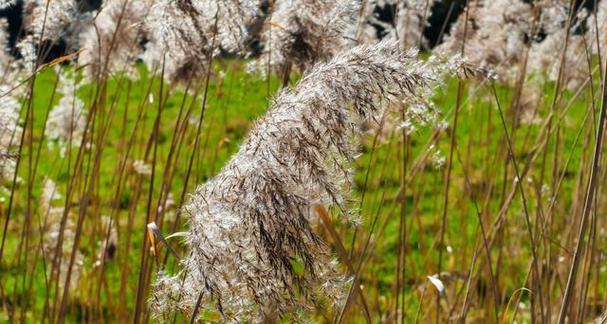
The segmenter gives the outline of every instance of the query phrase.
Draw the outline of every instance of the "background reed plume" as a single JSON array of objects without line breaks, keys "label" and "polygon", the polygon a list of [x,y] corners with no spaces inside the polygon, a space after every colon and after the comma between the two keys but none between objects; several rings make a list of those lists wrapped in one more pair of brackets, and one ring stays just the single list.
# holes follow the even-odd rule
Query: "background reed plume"
[{"label": "background reed plume", "polygon": [[79,82],[74,75],[65,74],[61,74],[59,80],[60,85],[57,92],[62,95],[57,105],[50,110],[46,123],[45,134],[48,140],[49,147],[56,143],[59,148],[61,156],[65,156],[67,150],[67,146],[72,146],[76,147],[80,145],[82,140],[86,125],[86,112],[84,109],[84,103],[78,96],[78,90],[82,87],[82,83]]},{"label": "background reed plume", "polygon": [[64,206],[59,206],[62,196],[53,180],[45,178],[43,182],[43,189],[40,200],[40,212],[43,218],[44,225],[40,233],[43,238],[43,244],[42,248],[43,254],[47,267],[46,271],[49,278],[57,284],[58,289],[64,290],[66,282],[66,277],[69,270],[72,253],[74,253],[75,264],[72,267],[68,290],[73,291],[79,286],[79,282],[82,276],[84,261],[84,255],[78,250],[72,251],[75,238],[75,225],[73,219],[73,215],[67,215],[66,222],[62,227],[61,220],[65,212]]},{"label": "background reed plume", "polygon": [[264,46],[261,56],[255,64],[257,69],[263,72],[269,67],[273,68],[283,80],[287,80],[292,70],[303,71],[318,62],[326,61],[340,51],[353,46],[356,35],[357,15],[360,9],[360,0],[333,1],[329,0],[277,0],[270,9],[270,13],[261,36],[261,40]]},{"label": "background reed plume", "polygon": [[1,1],[0,2],[0,9],[4,9],[13,5],[17,1],[11,0],[3,0]]},{"label": "background reed plume", "polygon": [[[358,39],[363,43],[369,43],[384,38],[390,38],[398,40],[402,48],[414,48],[427,49],[429,45],[423,31],[428,27],[428,20],[432,12],[435,0],[405,0],[401,1],[387,0],[371,0],[369,1],[364,1],[365,5],[362,14],[365,18],[364,24],[359,25],[358,30]],[[376,9],[381,8],[394,15],[394,19],[390,21],[382,20]]]},{"label": "background reed plume", "polygon": [[8,46],[8,36],[6,32],[7,21],[0,18],[0,93],[4,94],[0,99],[0,180],[2,183],[2,187],[13,179],[16,155],[16,151],[22,132],[22,128],[19,122],[19,117],[21,109],[20,97],[21,91],[8,92],[15,86],[15,75],[19,69],[16,60],[11,56]]},{"label": "background reed plume", "polygon": [[[540,78],[544,77],[551,81],[556,81],[560,74],[568,88],[573,89],[583,81],[585,74],[585,41],[589,46],[589,50],[597,47],[589,45],[595,37],[591,34],[583,35],[579,30],[594,30],[595,14],[602,15],[600,5],[597,11],[589,12],[584,8],[577,10],[571,6],[569,1],[541,1],[530,3],[518,0],[512,1],[470,1],[465,11],[461,13],[445,40],[436,50],[446,53],[460,53],[462,48],[467,61],[481,67],[493,69],[500,80],[504,82],[514,82],[520,73],[534,75]],[[561,64],[557,58],[563,50],[565,64]],[[601,16],[600,21],[604,20]]]},{"label": "background reed plume", "polygon": [[94,19],[92,23],[88,24],[80,36],[82,47],[86,50],[78,57],[78,63],[86,68],[88,76],[92,79],[99,79],[104,75],[124,72],[133,77],[137,77],[137,72],[132,65],[141,54],[142,50],[140,44],[143,37],[143,23],[150,10],[153,1],[141,0],[106,0],[102,4],[98,12],[94,14]]},{"label": "background reed plume", "polygon": [[[468,61],[478,66],[495,70],[502,80],[509,80],[515,78],[513,69],[521,59],[524,54],[525,42],[532,38],[532,5],[519,0],[512,1],[506,0],[496,1],[470,1],[466,12],[461,13],[445,40],[439,47],[439,51],[443,51],[454,54],[461,52],[461,48],[465,44],[464,55]],[[493,14],[498,11],[501,14]]]},{"label": "background reed plume", "polygon": [[146,20],[146,31],[149,41],[146,46],[144,60],[151,71],[159,70],[164,63],[165,76],[172,81],[186,81],[192,78],[199,78],[207,72],[207,64],[209,57],[219,54],[220,50],[242,54],[248,51],[247,41],[249,37],[248,30],[258,17],[260,4],[259,0],[234,0],[202,1],[180,0],[176,1],[160,0],[152,6],[150,13]]}]

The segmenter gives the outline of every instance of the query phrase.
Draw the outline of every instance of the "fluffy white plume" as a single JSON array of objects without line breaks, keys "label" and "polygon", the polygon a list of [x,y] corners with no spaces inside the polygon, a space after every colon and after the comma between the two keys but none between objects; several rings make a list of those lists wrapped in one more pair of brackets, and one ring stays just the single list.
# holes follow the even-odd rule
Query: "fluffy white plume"
[{"label": "fluffy white plume", "polygon": [[[539,75],[544,75],[549,81],[557,81],[560,71],[563,85],[570,89],[574,89],[584,81],[588,75],[588,69],[584,37],[589,37],[575,32],[588,17],[588,12],[580,9],[569,28],[569,36],[567,30],[570,10],[567,1],[549,1],[542,4],[542,11],[539,23],[546,36],[542,41],[533,42],[531,46],[528,65],[530,72]],[[561,63],[562,52],[565,51],[564,59]],[[592,42],[588,38],[588,43]],[[595,36],[590,34],[593,39]]]},{"label": "fluffy white plume", "polygon": [[[591,16],[588,23],[588,27],[589,33],[593,36],[589,37],[592,43],[592,53],[597,54],[600,48],[600,53],[602,58],[605,58],[607,39],[607,1],[599,1],[596,10],[596,16]],[[599,46],[597,46],[596,41],[596,37],[598,31],[599,42]]]},{"label": "fluffy white plume", "polygon": [[275,69],[284,81],[292,69],[303,71],[315,63],[328,60],[336,53],[353,45],[356,31],[358,14],[360,7],[360,1],[345,0],[341,1],[327,0],[278,0],[271,9],[270,17],[262,34],[262,41],[264,45],[264,50],[259,60],[255,62],[253,68],[260,71],[264,71],[268,65]]},{"label": "fluffy white plume", "polygon": [[[59,290],[63,289],[69,266],[71,253],[75,238],[74,223],[70,218],[69,213],[61,235],[61,221],[65,210],[63,206],[57,205],[56,201],[60,200],[61,196],[55,183],[49,178],[44,178],[43,191],[40,201],[40,210],[41,216],[44,220],[44,232],[43,249],[47,267],[47,273],[50,278],[59,278]],[[76,251],[74,268],[73,266],[69,284],[69,289],[75,289],[79,284],[82,272],[84,261],[84,257],[80,251]],[[57,249],[60,235],[61,237],[61,246]],[[53,262],[57,262],[57,267],[53,267]]]},{"label": "fluffy white plume", "polygon": [[0,84],[7,81],[8,74],[13,66],[15,62],[9,52],[8,45],[8,23],[6,19],[0,19]]},{"label": "fluffy white plume", "polygon": [[160,0],[151,7],[150,15],[145,20],[147,35],[149,39],[143,58],[149,69],[153,71],[159,71],[164,59],[164,68],[166,77],[170,80],[177,81],[185,81],[192,77],[198,77],[206,72],[208,58],[212,55],[216,55],[220,49],[238,53],[244,53],[248,47],[245,43],[248,38],[248,26],[258,17],[259,0],[227,0],[205,1],[181,0]]},{"label": "fluffy white plume", "polygon": [[[22,129],[19,123],[19,113],[21,109],[21,104],[13,94],[9,94],[1,97],[0,100],[0,179],[5,180],[12,181],[15,167],[15,156],[12,150],[20,141]],[[4,94],[10,89],[0,86],[0,94]]]},{"label": "fluffy white plume", "polygon": [[15,90],[14,84],[17,80],[14,76],[17,70],[15,61],[8,51],[8,38],[7,29],[8,25],[6,19],[0,19],[0,180],[5,180],[12,181],[15,167],[15,154],[11,151],[20,141],[22,129],[19,123],[19,117],[21,109],[21,105],[19,99],[19,91]]},{"label": "fluffy white plume", "polygon": [[87,65],[87,72],[89,77],[99,77],[106,73],[116,73],[125,72],[134,78],[137,74],[133,64],[141,52],[139,44],[142,38],[142,32],[143,22],[149,10],[152,0],[106,0],[102,5],[93,22],[81,35],[81,43],[85,50],[79,57],[79,65]]},{"label": "fluffy white plume", "polygon": [[502,81],[512,78],[515,74],[513,69],[520,60],[525,51],[525,42],[530,39],[532,19],[532,6],[520,0],[484,0],[480,1],[469,1],[467,28],[465,19],[466,13],[462,12],[443,43],[439,46],[438,51],[449,53],[459,53],[465,41],[464,55],[467,61],[477,66],[495,70]]},{"label": "fluffy white plume", "polygon": [[16,0],[0,0],[0,10],[3,9],[7,8],[14,5],[16,2]]},{"label": "fluffy white plume", "polygon": [[74,0],[28,0],[25,2],[24,15],[24,21],[25,29],[32,34],[35,40],[55,40],[59,39],[64,31],[71,23],[79,18],[78,2]]},{"label": "fluffy white plume", "polygon": [[17,45],[23,57],[23,61],[22,65],[31,72],[37,60],[43,61],[51,45],[55,44],[60,40],[64,41],[68,51],[73,51],[79,48],[79,37],[85,25],[90,24],[90,14],[81,12],[80,8],[81,2],[74,0],[26,0],[24,6],[23,27],[26,32],[26,36],[21,39]]},{"label": "fluffy white plume", "polygon": [[431,13],[431,10],[435,0],[406,0],[402,1],[398,1],[396,24],[396,34],[393,36],[398,38],[402,47],[402,48],[419,47],[426,47],[427,45],[423,33],[424,30],[427,26],[427,21]]},{"label": "fluffy white plume", "polygon": [[[316,65],[292,90],[283,90],[277,97],[267,115],[256,124],[240,149],[216,177],[198,188],[182,210],[189,216],[190,231],[187,235],[188,254],[181,262],[182,271],[174,277],[161,275],[155,285],[155,292],[150,302],[158,317],[176,309],[191,314],[200,295],[203,309],[215,308],[228,320],[263,318],[269,314],[283,314],[299,307],[311,306],[313,299],[324,297],[339,304],[344,281],[331,261],[330,251],[314,230],[315,215],[311,208],[316,204],[336,207],[340,210],[348,210],[348,192],[352,185],[350,163],[358,154],[356,137],[360,134],[360,123],[377,115],[389,102],[400,99],[419,107],[431,91],[429,84],[441,76],[436,73],[441,68],[436,64],[418,62],[416,52],[401,53],[396,42],[383,42],[373,46],[360,46],[337,55],[329,62]],[[297,272],[293,263],[302,264],[305,270]]]},{"label": "fluffy white plume", "polygon": [[58,91],[63,95],[56,106],[50,112],[47,120],[45,132],[50,144],[55,143],[52,141],[57,141],[59,146],[61,155],[65,155],[67,145],[79,146],[86,127],[86,114],[83,101],[77,97],[77,90],[81,85],[73,75],[62,74]]},{"label": "fluffy white plume", "polygon": [[[428,26],[428,19],[430,16],[432,8],[436,0],[376,0],[374,1],[367,1],[367,7],[365,11],[367,18],[366,24],[362,28],[360,32],[359,39],[364,43],[369,43],[377,41],[377,34],[376,27],[382,28],[384,33],[383,37],[398,39],[402,48],[406,48],[419,47],[423,48],[427,47],[427,41],[423,34],[424,29]],[[396,15],[394,21],[388,22],[382,21],[376,16],[375,7],[385,8],[386,6],[395,8]]]},{"label": "fluffy white plume", "polygon": [[[575,30],[582,30],[581,25],[589,14],[584,10],[579,10],[571,25],[568,22],[571,9],[567,0],[541,1],[530,4],[520,0],[482,0],[469,2],[467,25],[465,21],[466,12],[462,13],[452,28],[444,43],[440,45],[439,51],[458,54],[465,42],[464,55],[466,60],[475,65],[495,70],[499,79],[503,81],[514,80],[526,54],[529,53],[526,72],[555,82],[561,72],[563,83],[567,88],[574,88],[584,80],[588,73],[583,35]],[[567,47],[563,64],[561,64],[561,57],[566,43]],[[606,5],[601,1],[602,6]]]}]

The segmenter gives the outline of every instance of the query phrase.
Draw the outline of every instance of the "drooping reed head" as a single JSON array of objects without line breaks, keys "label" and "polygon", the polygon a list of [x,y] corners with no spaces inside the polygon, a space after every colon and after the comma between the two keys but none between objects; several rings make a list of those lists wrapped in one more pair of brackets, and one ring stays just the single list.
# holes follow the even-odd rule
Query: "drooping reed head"
[{"label": "drooping reed head", "polygon": [[313,206],[318,204],[344,211],[348,210],[349,192],[352,186],[350,164],[358,153],[357,138],[360,132],[359,123],[375,116],[390,102],[401,100],[419,106],[429,98],[430,86],[438,77],[438,66],[431,67],[417,59],[416,52],[401,52],[395,42],[383,42],[374,46],[360,46],[341,53],[328,62],[313,67],[294,88],[283,90],[276,98],[267,115],[257,122],[238,152],[216,177],[197,189],[182,210],[189,216],[190,231],[187,235],[188,254],[181,262],[181,272],[173,276],[161,274],[155,285],[154,294],[150,301],[152,310],[160,317],[173,310],[179,310],[191,316],[200,297],[203,309],[219,311],[226,320],[282,315],[301,307],[311,307],[317,300],[328,300],[339,305],[347,281],[336,267],[329,248],[317,234]]}]

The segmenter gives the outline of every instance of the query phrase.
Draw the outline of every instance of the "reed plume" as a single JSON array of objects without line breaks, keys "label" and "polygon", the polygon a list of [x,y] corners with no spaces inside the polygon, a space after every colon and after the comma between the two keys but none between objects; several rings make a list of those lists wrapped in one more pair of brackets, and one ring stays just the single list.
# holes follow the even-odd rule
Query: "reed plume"
[{"label": "reed plume", "polygon": [[8,23],[6,19],[0,17],[0,75],[3,75],[0,78],[0,83],[7,82],[7,75],[10,71],[14,65],[14,60],[9,51],[8,44],[8,37],[9,39],[8,30]]},{"label": "reed plume", "polygon": [[137,72],[133,64],[141,54],[142,50],[140,43],[143,38],[143,22],[149,10],[152,0],[106,0],[99,11],[94,15],[95,19],[83,32],[81,36],[81,44],[85,50],[79,57],[79,65],[86,66],[87,75],[94,79],[99,79],[101,75],[126,72],[130,77],[137,77]]},{"label": "reed plume", "polygon": [[494,70],[501,81],[512,80],[516,75],[514,68],[522,58],[526,44],[532,36],[532,6],[520,0],[497,0],[495,1],[470,1],[467,9],[468,13],[463,12],[452,27],[444,42],[439,46],[438,51],[451,54],[460,53],[464,44],[464,55],[467,61],[476,66]]},{"label": "reed plume", "polygon": [[[106,263],[114,260],[116,254],[119,246],[117,225],[116,222],[112,221],[109,216],[102,216],[101,221],[103,225],[102,232],[100,233],[104,233],[98,243],[99,246],[97,251],[96,260],[93,264],[94,268],[101,266],[102,263]],[[106,238],[105,233],[110,233]]]},{"label": "reed plume", "polygon": [[143,58],[150,71],[159,70],[164,61],[164,75],[171,81],[186,81],[192,77],[199,77],[206,73],[208,58],[218,54],[220,50],[242,54],[247,51],[248,27],[255,21],[259,14],[260,0],[219,0],[215,1],[169,0],[161,0],[152,6],[150,13],[146,20],[146,32],[149,39]]},{"label": "reed plume", "polygon": [[[594,32],[595,28],[587,26],[587,22],[595,19],[593,14],[589,20],[590,13],[584,9],[577,10],[574,15],[570,17],[572,9],[563,1],[548,1],[540,3],[541,13],[539,20],[539,26],[545,35],[542,39],[532,43],[529,55],[529,72],[539,76],[544,76],[547,80],[555,81],[560,77],[563,85],[567,88],[572,90],[577,88],[588,77],[587,54],[586,43],[595,38]],[[587,36],[578,31],[587,30],[591,31]]]},{"label": "reed plume", "polygon": [[264,47],[261,57],[251,68],[264,72],[267,66],[272,67],[284,81],[293,68],[302,72],[316,63],[328,60],[339,51],[353,46],[356,31],[358,12],[360,8],[360,1],[346,0],[342,1],[326,0],[278,0],[271,9],[271,13],[261,37]]},{"label": "reed plume", "polygon": [[588,22],[588,30],[591,35],[598,35],[599,44],[596,44],[596,37],[589,37],[592,41],[593,46],[590,48],[595,55],[599,53],[603,56],[606,51],[607,37],[607,1],[599,1],[596,10],[590,18]]},{"label": "reed plume", "polygon": [[[54,202],[60,200],[62,196],[59,192],[57,186],[54,181],[47,177],[43,180],[43,191],[40,200],[40,211],[41,215],[44,220],[44,233],[42,246],[47,267],[47,271],[49,278],[53,278],[53,282],[56,282],[58,288],[62,291],[69,269],[71,256],[75,238],[75,225],[69,214],[62,232],[61,223],[65,208],[60,205],[55,205]],[[84,260],[84,256],[78,249],[75,253],[75,262],[70,276],[69,289],[72,290],[78,287],[83,272]],[[61,237],[61,246],[58,246],[60,237]],[[53,262],[57,262],[57,266],[53,266]]]},{"label": "reed plume", "polygon": [[83,19],[80,14],[78,2],[74,0],[56,0],[52,1],[42,0],[26,0],[24,8],[24,26],[25,30],[32,34],[35,40],[49,40],[54,41],[58,40],[73,22]]},{"label": "reed plume", "polygon": [[[377,117],[388,103],[402,100],[420,109],[422,103],[428,101],[432,83],[453,66],[419,62],[415,51],[401,53],[396,42],[382,42],[373,46],[365,45],[340,53],[327,63],[321,63],[312,68],[294,88],[281,91],[266,116],[257,122],[239,150],[216,177],[196,189],[182,211],[189,216],[190,229],[187,235],[188,255],[181,260],[181,271],[173,277],[160,272],[150,303],[152,310],[160,317],[173,310],[179,310],[191,316],[199,304],[208,311],[214,307],[226,320],[235,321],[245,318],[261,319],[272,314],[282,315],[301,307],[311,307],[315,300],[327,299],[339,305],[347,278],[340,274],[327,246],[315,232],[316,216],[311,206],[318,204],[344,211],[348,210],[352,185],[350,163],[357,157],[361,122]],[[294,264],[303,264],[304,271],[296,271]]]},{"label": "reed plume", "polygon": [[399,40],[402,48],[418,47],[427,48],[428,46],[427,40],[424,35],[424,30],[428,25],[428,19],[430,16],[433,5],[436,0],[407,0],[403,1],[398,1],[396,24],[397,35],[395,35]]},{"label": "reed plume", "polygon": [[0,0],[0,10],[3,9],[13,6],[16,2],[16,0]]},{"label": "reed plume", "polygon": [[[428,48],[427,40],[424,35],[424,29],[428,26],[428,22],[435,0],[403,0],[399,1],[391,0],[376,0],[374,1],[366,1],[366,6],[365,11],[366,21],[359,32],[358,39],[364,43],[370,43],[386,37],[393,39],[398,39],[402,48],[409,48],[413,47]],[[391,10],[387,8],[395,8],[395,16],[393,21],[382,21],[377,15],[376,7],[385,10]]]},{"label": "reed plume", "polygon": [[72,51],[79,49],[79,37],[85,27],[90,24],[91,18],[91,14],[80,10],[81,3],[74,0],[57,0],[53,1],[41,0],[28,0],[24,2],[23,25],[24,35],[20,40],[17,45],[23,58],[23,66],[31,73],[37,62],[42,63],[47,57],[51,48],[61,42],[65,45],[65,50]]},{"label": "reed plume", "polygon": [[[0,97],[0,181],[4,182],[12,181],[15,170],[15,158],[18,156],[13,152],[19,144],[20,138],[21,138],[22,128],[19,124],[20,119],[19,115],[21,108],[20,101],[14,95],[8,94]],[[9,91],[9,88],[5,86],[0,86],[0,94]]]},{"label": "reed plume", "polygon": [[[495,1],[472,1],[468,4],[467,13],[462,13],[444,41],[437,50],[444,53],[460,53],[463,45],[465,59],[473,65],[494,70],[500,81],[507,82],[515,80],[526,54],[528,53],[528,62],[525,66],[525,72],[541,79],[556,81],[560,72],[565,86],[571,89],[575,88],[587,77],[586,57],[583,30],[596,30],[591,26],[587,26],[587,21],[594,21],[595,17],[583,9],[569,8],[569,1],[563,0],[538,1],[531,4],[521,0],[499,0]],[[604,18],[599,6],[598,25],[602,27]],[[564,50],[564,64],[558,58]],[[572,18],[568,17],[573,10],[577,10]]]},{"label": "reed plume", "polygon": [[14,176],[16,154],[12,152],[19,143],[23,129],[20,125],[20,119],[21,103],[19,97],[20,91],[15,90],[16,76],[18,72],[17,64],[9,52],[8,46],[7,21],[4,19],[0,19],[0,182],[12,181]]},{"label": "reed plume", "polygon": [[73,74],[61,74],[58,91],[62,96],[57,105],[51,109],[46,123],[45,134],[49,141],[49,146],[52,146],[56,141],[60,149],[61,156],[65,155],[68,146],[72,146],[79,147],[86,127],[86,112],[84,109],[84,103],[77,95],[77,91],[82,85]]}]

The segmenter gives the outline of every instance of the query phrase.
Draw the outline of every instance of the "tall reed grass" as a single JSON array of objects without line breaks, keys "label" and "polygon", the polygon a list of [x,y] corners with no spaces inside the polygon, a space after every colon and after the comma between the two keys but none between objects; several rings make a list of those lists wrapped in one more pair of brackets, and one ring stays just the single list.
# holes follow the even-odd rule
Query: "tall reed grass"
[{"label": "tall reed grass", "polygon": [[[85,2],[66,0],[26,0],[16,45],[9,42],[7,21],[0,21],[0,320],[10,322],[296,322],[379,323],[456,322],[605,323],[607,284],[605,260],[606,162],[604,151],[607,90],[605,81],[606,0],[483,1],[379,0],[346,1],[324,0],[108,0],[92,11]],[[446,13],[438,28],[429,26],[442,7]],[[0,8],[14,6],[13,1],[0,1]],[[430,38],[441,40],[433,49]]]}]

